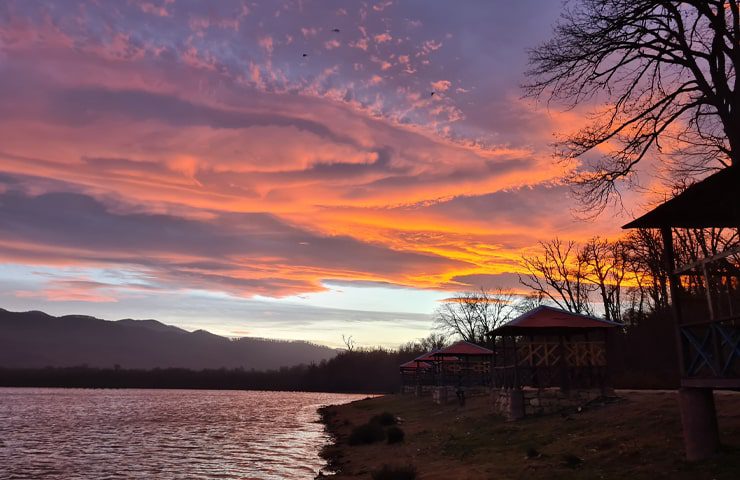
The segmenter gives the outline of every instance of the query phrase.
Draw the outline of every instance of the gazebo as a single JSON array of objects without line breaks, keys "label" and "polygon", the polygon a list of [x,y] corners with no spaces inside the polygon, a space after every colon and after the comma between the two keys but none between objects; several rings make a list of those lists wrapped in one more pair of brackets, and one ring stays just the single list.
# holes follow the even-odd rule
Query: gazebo
[{"label": "gazebo", "polygon": [[[719,449],[719,436],[713,394],[713,389],[740,389],[740,248],[736,246],[707,256],[685,265],[676,265],[672,231],[680,229],[725,228],[738,230],[740,226],[740,167],[735,166],[724,169],[691,186],[675,197],[623,227],[660,229],[663,241],[665,269],[668,273],[671,301],[675,324],[675,340],[678,346],[681,383],[679,398],[687,458],[691,460],[706,459]],[[685,292],[689,281],[698,284],[705,297],[701,304]]]},{"label": "gazebo", "polygon": [[404,393],[413,393],[419,396],[429,394],[433,388],[437,386],[440,372],[444,370],[443,364],[459,362],[458,357],[446,355],[440,356],[434,356],[441,350],[437,349],[423,354],[399,366],[401,377],[401,391]]},{"label": "gazebo", "polygon": [[487,348],[465,341],[459,341],[445,348],[434,351],[419,358],[424,361],[428,361],[433,365],[434,379],[435,385],[432,390],[434,401],[441,404],[452,401],[457,390],[464,388],[468,395],[487,392],[491,377],[490,370],[493,351]]},{"label": "gazebo", "polygon": [[460,341],[456,343],[431,354],[438,375],[437,380],[437,385],[447,385],[471,387],[476,386],[486,386],[490,384],[490,369],[493,351],[487,348],[465,341]]},{"label": "gazebo", "polygon": [[517,419],[530,414],[550,413],[562,408],[577,405],[609,393],[606,341],[609,330],[621,324],[548,306],[542,305],[527,312],[488,333],[489,339],[494,348],[492,383],[496,408],[511,419]]},{"label": "gazebo", "polygon": [[434,384],[433,365],[425,361],[416,360],[412,360],[399,365],[401,380],[401,393],[412,393],[420,396],[424,392],[424,388]]}]

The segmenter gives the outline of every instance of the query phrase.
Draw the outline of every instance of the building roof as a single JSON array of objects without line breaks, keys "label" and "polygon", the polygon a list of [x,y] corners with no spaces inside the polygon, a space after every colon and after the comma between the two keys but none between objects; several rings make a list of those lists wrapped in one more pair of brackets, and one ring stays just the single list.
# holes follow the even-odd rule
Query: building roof
[{"label": "building roof", "polygon": [[541,305],[525,313],[496,329],[492,330],[489,334],[496,335],[521,334],[534,333],[535,330],[541,330],[550,331],[558,329],[563,330],[609,328],[621,325],[613,322],[586,315],[574,313],[564,310],[544,305]]},{"label": "building roof", "polygon": [[438,350],[433,350],[429,352],[423,354],[417,357],[413,360],[411,361],[419,361],[432,360],[433,358],[433,354],[437,352],[439,350],[437,349]]},{"label": "building roof", "polygon": [[678,195],[653,209],[649,212],[622,227],[626,229],[635,228],[656,228],[667,227],[690,228],[722,227],[737,228],[740,223],[740,167],[728,167],[689,187]]},{"label": "building roof", "polygon": [[438,357],[461,356],[469,356],[492,355],[494,351],[466,341],[459,341],[452,345],[432,353],[433,356]]},{"label": "building roof", "polygon": [[416,362],[417,361],[432,361],[437,360],[452,361],[456,361],[459,359],[453,356],[435,357],[435,355],[441,350],[437,349],[430,352],[425,353],[417,357],[412,361]]},{"label": "building roof", "polygon": [[432,365],[428,363],[414,360],[411,360],[400,365],[401,369],[411,370],[415,370],[419,369],[423,370],[428,369],[432,367]]}]

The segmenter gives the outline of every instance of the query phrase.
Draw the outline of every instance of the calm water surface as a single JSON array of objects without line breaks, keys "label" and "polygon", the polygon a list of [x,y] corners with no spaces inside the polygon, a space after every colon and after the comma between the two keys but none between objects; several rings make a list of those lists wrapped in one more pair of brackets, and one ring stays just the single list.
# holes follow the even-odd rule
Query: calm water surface
[{"label": "calm water surface", "polygon": [[321,405],[345,403],[364,396],[316,393],[231,391],[153,390],[0,389],[0,478],[89,478],[93,479],[126,478],[312,479],[325,464],[318,455],[320,447],[329,440],[318,420],[316,409]]}]

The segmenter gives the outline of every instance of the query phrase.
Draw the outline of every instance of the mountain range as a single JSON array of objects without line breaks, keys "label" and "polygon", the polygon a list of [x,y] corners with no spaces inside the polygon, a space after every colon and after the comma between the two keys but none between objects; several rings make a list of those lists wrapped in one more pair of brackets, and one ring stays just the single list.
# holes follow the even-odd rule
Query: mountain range
[{"label": "mountain range", "polygon": [[90,367],[144,369],[177,367],[192,369],[221,368],[237,368],[265,370],[320,361],[335,356],[337,351],[328,347],[301,341],[287,341],[248,337],[232,339],[201,330],[191,332],[153,320],[128,320],[108,321],[89,316],[73,315],[55,317],[39,311],[15,312],[0,309],[0,367],[13,368],[65,367],[86,365]]}]

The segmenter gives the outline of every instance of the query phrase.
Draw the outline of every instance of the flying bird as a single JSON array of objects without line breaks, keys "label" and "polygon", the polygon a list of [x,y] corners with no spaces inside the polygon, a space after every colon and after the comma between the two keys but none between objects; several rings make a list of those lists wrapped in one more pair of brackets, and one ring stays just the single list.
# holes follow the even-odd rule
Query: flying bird
[{"label": "flying bird", "polygon": [[335,33],[339,33],[340,31],[340,29],[339,28],[335,28],[331,31]]},{"label": "flying bird", "polygon": [[307,53],[303,53],[302,56],[303,57],[308,57],[308,54]]}]

